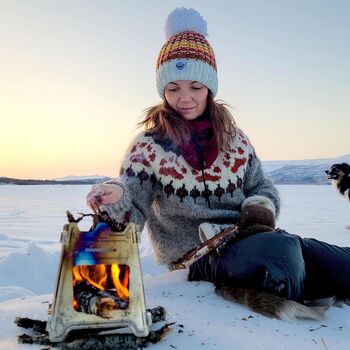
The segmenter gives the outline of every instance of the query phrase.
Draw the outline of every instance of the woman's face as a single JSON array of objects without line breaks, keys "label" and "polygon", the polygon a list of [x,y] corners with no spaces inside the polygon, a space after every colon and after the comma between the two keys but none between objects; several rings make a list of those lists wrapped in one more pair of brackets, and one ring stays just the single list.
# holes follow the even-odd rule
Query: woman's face
[{"label": "woman's face", "polygon": [[179,113],[187,120],[193,120],[203,114],[206,108],[207,104],[208,88],[201,83],[196,81],[182,80],[179,80],[168,83],[165,89],[165,98],[169,105]]}]

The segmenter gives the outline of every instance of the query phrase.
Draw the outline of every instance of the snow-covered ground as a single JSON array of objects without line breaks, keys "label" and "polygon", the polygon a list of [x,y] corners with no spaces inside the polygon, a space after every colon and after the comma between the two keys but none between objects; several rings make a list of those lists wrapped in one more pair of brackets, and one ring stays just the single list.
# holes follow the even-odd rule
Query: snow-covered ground
[{"label": "snow-covered ground", "polygon": [[[147,307],[162,305],[167,309],[169,322],[176,322],[164,341],[149,347],[155,349],[227,349],[294,350],[299,348],[305,350],[313,349],[338,350],[348,349],[350,342],[350,307],[338,308],[331,308],[322,322],[301,321],[289,322],[270,319],[255,313],[243,306],[226,301],[215,295],[213,285],[205,282],[186,282],[186,271],[168,272],[162,267],[155,265],[151,247],[145,232],[140,248],[141,252]],[[84,198],[90,187],[85,185],[27,186],[0,186],[0,349],[42,349],[39,345],[17,345],[16,336],[26,331],[16,327],[13,321],[17,315],[45,320],[48,304],[52,298],[52,291],[55,278],[60,247],[59,242],[61,229],[66,220],[65,213],[67,209],[73,212],[88,212]],[[279,227],[306,237],[313,237],[343,246],[350,246],[350,231],[344,227],[350,224],[350,205],[330,186],[283,185],[278,187],[282,198],[282,209],[278,223]],[[87,219],[79,228],[86,229],[91,225]]]}]

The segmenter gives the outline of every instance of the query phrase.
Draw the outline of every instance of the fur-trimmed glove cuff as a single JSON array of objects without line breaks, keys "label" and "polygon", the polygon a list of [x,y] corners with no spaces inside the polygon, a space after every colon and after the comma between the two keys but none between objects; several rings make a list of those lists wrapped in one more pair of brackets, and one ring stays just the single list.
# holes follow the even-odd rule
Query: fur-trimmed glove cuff
[{"label": "fur-trimmed glove cuff", "polygon": [[240,226],[239,230],[241,234],[248,235],[258,233],[260,232],[273,231],[275,230],[275,220],[274,213],[269,209],[261,205],[257,204],[244,205],[241,214]]}]

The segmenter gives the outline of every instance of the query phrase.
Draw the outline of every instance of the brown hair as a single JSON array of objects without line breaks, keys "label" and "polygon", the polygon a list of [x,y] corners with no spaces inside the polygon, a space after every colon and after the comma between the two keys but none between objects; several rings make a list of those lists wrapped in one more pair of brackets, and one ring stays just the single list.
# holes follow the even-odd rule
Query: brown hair
[{"label": "brown hair", "polygon": [[[142,127],[151,132],[155,132],[159,137],[169,139],[178,145],[188,143],[190,140],[190,132],[187,121],[164,100],[162,103],[151,107],[145,110],[145,117],[137,126]],[[225,149],[228,145],[232,134],[234,130],[235,121],[232,115],[227,108],[227,104],[221,101],[215,101],[210,90],[208,91],[207,106],[207,110],[213,125],[214,134],[217,142],[218,149]]]}]

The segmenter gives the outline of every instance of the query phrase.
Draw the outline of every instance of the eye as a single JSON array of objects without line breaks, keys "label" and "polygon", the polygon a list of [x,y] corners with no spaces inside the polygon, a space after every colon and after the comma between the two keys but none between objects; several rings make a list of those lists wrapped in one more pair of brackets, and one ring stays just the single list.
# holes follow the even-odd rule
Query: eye
[{"label": "eye", "polygon": [[167,90],[171,92],[175,92],[179,90],[179,88],[177,87],[171,87],[167,89]]},{"label": "eye", "polygon": [[191,89],[195,90],[199,90],[203,88],[203,85],[201,84],[196,83],[192,85],[191,84]]}]

